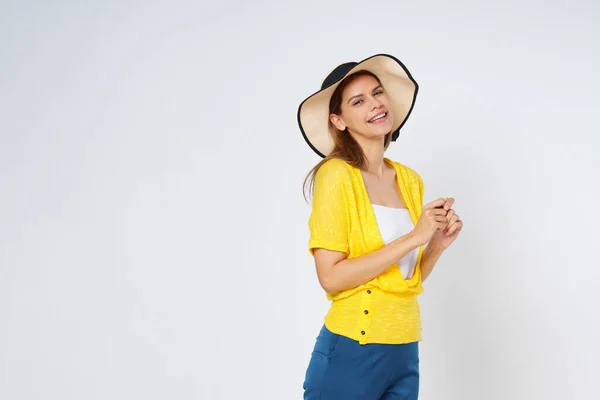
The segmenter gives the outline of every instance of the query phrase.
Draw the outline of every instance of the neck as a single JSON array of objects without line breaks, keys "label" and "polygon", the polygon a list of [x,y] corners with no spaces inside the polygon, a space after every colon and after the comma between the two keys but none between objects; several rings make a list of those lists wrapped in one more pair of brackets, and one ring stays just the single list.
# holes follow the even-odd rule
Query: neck
[{"label": "neck", "polygon": [[381,139],[369,141],[363,141],[367,143],[360,143],[361,146],[368,162],[366,171],[380,178],[383,176],[385,168],[384,155],[384,140],[382,137]]}]

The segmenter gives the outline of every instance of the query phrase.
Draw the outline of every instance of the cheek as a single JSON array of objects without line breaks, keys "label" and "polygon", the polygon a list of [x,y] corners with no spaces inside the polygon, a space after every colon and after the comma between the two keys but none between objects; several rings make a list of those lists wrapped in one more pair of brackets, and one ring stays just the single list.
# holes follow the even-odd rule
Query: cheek
[{"label": "cheek", "polygon": [[391,104],[391,102],[388,96],[384,95],[385,96],[382,96],[380,100],[381,100],[384,105],[389,108],[389,107]]},{"label": "cheek", "polygon": [[348,126],[355,126],[360,123],[364,121],[366,117],[364,114],[364,112],[357,108],[350,108],[346,110],[344,110],[344,120]]},{"label": "cheek", "polygon": [[361,111],[362,112],[357,113],[354,115],[353,116],[353,122],[356,126],[363,125],[365,124],[368,118],[368,115],[365,113]]}]

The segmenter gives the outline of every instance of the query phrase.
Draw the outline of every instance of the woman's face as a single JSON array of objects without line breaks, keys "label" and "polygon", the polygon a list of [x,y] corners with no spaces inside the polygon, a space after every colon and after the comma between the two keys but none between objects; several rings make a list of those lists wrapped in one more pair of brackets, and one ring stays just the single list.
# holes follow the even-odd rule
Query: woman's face
[{"label": "woman's face", "polygon": [[341,115],[331,115],[331,120],[338,129],[342,132],[346,127],[354,134],[371,139],[382,138],[386,135],[391,132],[393,124],[393,116],[391,110],[389,97],[383,88],[376,79],[370,76],[363,75],[358,77],[345,87],[342,94]]}]

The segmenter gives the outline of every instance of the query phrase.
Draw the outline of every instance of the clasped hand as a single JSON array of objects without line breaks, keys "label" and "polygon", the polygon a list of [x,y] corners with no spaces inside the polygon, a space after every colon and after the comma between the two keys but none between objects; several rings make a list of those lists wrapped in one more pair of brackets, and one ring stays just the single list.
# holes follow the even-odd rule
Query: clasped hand
[{"label": "clasped hand", "polygon": [[458,215],[452,207],[455,201],[453,197],[448,198],[440,198],[424,206],[421,215],[414,232],[422,243],[421,244],[429,243],[429,245],[439,246],[446,250],[454,241],[462,230],[463,224]]}]

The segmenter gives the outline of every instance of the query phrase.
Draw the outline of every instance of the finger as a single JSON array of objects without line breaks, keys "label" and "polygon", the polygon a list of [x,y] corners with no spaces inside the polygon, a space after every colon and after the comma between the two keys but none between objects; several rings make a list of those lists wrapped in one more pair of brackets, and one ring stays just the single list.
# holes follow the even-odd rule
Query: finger
[{"label": "finger", "polygon": [[462,229],[462,225],[463,225],[461,221],[457,221],[457,222],[453,224],[450,228],[447,233],[448,236],[450,236],[456,233]]},{"label": "finger", "polygon": [[447,228],[446,233],[449,234],[455,229],[456,221],[449,221],[448,224]]},{"label": "finger", "polygon": [[447,198],[445,203],[444,206],[445,209],[448,210],[451,208],[455,201],[455,199],[451,197]]},{"label": "finger", "polygon": [[435,216],[434,219],[437,222],[447,224],[448,222],[447,218],[444,216]]},{"label": "finger", "polygon": [[458,220],[459,219],[455,216],[448,221],[448,225],[446,231],[446,233],[450,233],[450,229],[455,225]]},{"label": "finger", "polygon": [[455,215],[455,214],[454,210],[451,210],[446,214],[446,218],[449,224],[451,223],[453,218]]},{"label": "finger", "polygon": [[432,215],[440,215],[447,216],[448,214],[448,212],[442,208],[434,208],[434,209],[430,211]]},{"label": "finger", "polygon": [[457,215],[453,215],[449,220],[449,225],[453,225],[454,224],[458,221],[459,221],[459,219]]},{"label": "finger", "polygon": [[[433,210],[427,210],[423,216],[425,218],[430,218],[434,219],[438,217],[439,216],[444,216],[445,218],[445,213],[439,213],[437,209]],[[441,210],[442,212],[444,211],[442,210]]]},{"label": "finger", "polygon": [[449,228],[445,231],[446,236],[452,236],[456,229],[456,224],[449,226]]},{"label": "finger", "polygon": [[438,199],[434,201],[429,203],[422,208],[424,209],[433,209],[437,207],[443,207],[446,201],[444,198],[438,198]]}]

